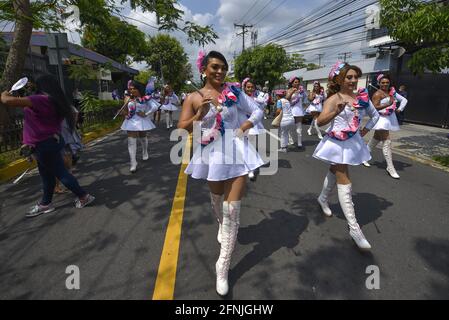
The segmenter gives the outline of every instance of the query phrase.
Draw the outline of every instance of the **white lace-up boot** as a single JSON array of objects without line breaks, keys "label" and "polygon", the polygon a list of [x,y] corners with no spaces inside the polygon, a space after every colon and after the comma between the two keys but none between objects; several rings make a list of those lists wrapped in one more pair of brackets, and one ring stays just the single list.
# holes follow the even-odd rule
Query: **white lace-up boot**
[{"label": "white lace-up boot", "polygon": [[149,159],[148,148],[148,137],[144,136],[146,137],[140,138],[142,149],[142,159],[145,161]]},{"label": "white lace-up boot", "polygon": [[216,273],[217,277],[216,282],[216,290],[219,295],[224,296],[228,293],[229,289],[228,278],[228,274],[230,266],[232,254],[236,243],[240,218],[240,211],[241,201],[234,201],[230,202],[223,202],[223,213],[222,236],[222,240],[220,254],[218,261],[216,263]]},{"label": "white lace-up boot", "polygon": [[302,146],[302,122],[298,122],[297,124],[296,122],[296,130],[298,142],[297,140],[297,146],[301,148]]},{"label": "white lace-up boot", "polygon": [[385,140],[382,148],[385,159],[387,164],[387,168],[386,169],[388,173],[391,177],[395,179],[399,179],[400,177],[396,171],[394,166],[393,164],[391,146],[391,140],[387,139],[389,140]]},{"label": "white lace-up boot", "polygon": [[355,242],[358,247],[363,250],[370,250],[371,246],[365,237],[356,219],[355,214],[354,205],[352,201],[352,184],[345,185],[337,184],[339,201],[342,209],[347,220],[349,227],[349,233]]},{"label": "white lace-up boot", "polygon": [[134,173],[135,171],[136,173],[137,163],[136,157],[137,149],[137,138],[129,137],[128,138],[128,147],[130,158],[130,172]]},{"label": "white lace-up boot", "polygon": [[221,245],[222,233],[222,219],[223,201],[223,197],[225,196],[221,195],[215,194],[211,192],[210,194],[211,200],[211,204],[213,213],[214,213],[219,226],[218,234],[217,236],[217,240]]},{"label": "white lace-up boot", "polygon": [[324,214],[329,217],[332,216],[332,212],[330,208],[329,207],[328,200],[329,196],[336,184],[336,176],[330,171],[328,171],[327,175],[324,180],[322,192],[321,193],[317,200],[321,207]]},{"label": "white lace-up boot", "polygon": [[[374,135],[369,141],[367,145],[367,146],[369,150],[371,154],[372,152],[377,145],[378,145],[380,141],[374,138]],[[362,163],[365,167],[369,167],[371,166],[368,161],[366,161]]]},{"label": "white lace-up boot", "polygon": [[323,138],[323,136],[322,135],[319,127],[316,120],[315,119],[314,125],[317,132],[317,135],[320,140],[324,139]]}]

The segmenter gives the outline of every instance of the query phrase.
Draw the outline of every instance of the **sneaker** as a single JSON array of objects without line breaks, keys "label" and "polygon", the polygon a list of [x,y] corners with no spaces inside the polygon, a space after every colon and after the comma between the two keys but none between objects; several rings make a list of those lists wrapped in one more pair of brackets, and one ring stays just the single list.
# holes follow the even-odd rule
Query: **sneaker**
[{"label": "sneaker", "polygon": [[27,213],[26,217],[29,218],[37,217],[38,216],[45,213],[49,213],[56,210],[55,209],[51,204],[50,204],[46,206],[40,204],[36,204],[35,206],[31,208],[29,212]]},{"label": "sneaker", "polygon": [[83,208],[91,203],[95,200],[95,197],[89,194],[88,194],[85,199],[86,200],[82,200],[79,198],[75,200],[75,207],[79,209]]},{"label": "sneaker", "polygon": [[277,152],[287,153],[287,148],[281,148],[277,150],[279,151]]}]

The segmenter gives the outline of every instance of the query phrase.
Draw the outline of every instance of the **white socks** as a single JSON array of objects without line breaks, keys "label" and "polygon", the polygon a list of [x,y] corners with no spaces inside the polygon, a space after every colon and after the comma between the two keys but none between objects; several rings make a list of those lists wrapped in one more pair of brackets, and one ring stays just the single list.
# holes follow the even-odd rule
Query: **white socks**
[{"label": "white socks", "polygon": [[329,196],[336,184],[336,176],[330,171],[328,171],[327,175],[324,180],[322,192],[321,193],[317,200],[321,207],[324,214],[329,217],[333,215],[332,214],[330,207],[329,209],[328,200]]},{"label": "white socks", "polygon": [[382,149],[387,165],[387,169],[386,169],[390,176],[395,179],[399,179],[400,177],[397,173],[394,167],[392,158],[391,143],[391,139],[390,141],[389,139],[384,141]]},{"label": "white socks", "polygon": [[298,122],[297,124],[296,122],[296,131],[298,139],[297,143],[298,147],[302,147],[302,122]]},{"label": "white socks", "polygon": [[142,149],[142,159],[145,161],[149,159],[148,150],[148,137],[142,137],[144,138],[140,138]]},{"label": "white socks", "polygon": [[169,116],[170,128],[173,127],[174,123],[173,125],[173,113],[169,113]]},{"label": "white socks", "polygon": [[222,234],[222,238],[220,254],[218,261],[216,263],[216,273],[217,277],[216,282],[216,290],[219,295],[224,296],[228,293],[229,289],[228,280],[228,273],[231,261],[231,256],[235,247],[240,220],[240,213],[241,201],[233,201],[229,202],[223,202],[223,213]]},{"label": "white socks", "polygon": [[212,210],[218,223],[219,227],[219,229],[217,237],[217,241],[221,244],[222,232],[222,223],[223,219],[222,216],[223,204],[223,200],[224,196],[222,195],[215,194],[211,192],[210,193]]},{"label": "white socks", "polygon": [[371,249],[371,245],[369,243],[366,239],[356,220],[355,213],[354,205],[352,201],[352,184],[345,185],[337,184],[339,201],[344,214],[347,220],[349,226],[350,234],[356,244],[360,249],[367,250]]},{"label": "white socks", "polygon": [[136,157],[137,147],[137,138],[129,137],[128,138],[128,147],[130,158],[130,170],[131,172],[135,172],[136,171],[137,163]]}]

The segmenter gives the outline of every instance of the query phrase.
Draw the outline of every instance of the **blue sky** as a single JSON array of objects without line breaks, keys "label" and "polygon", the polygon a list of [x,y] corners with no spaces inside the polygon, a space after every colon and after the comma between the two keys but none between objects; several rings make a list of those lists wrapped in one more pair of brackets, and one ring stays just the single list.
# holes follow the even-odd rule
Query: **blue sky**
[{"label": "blue sky", "polygon": [[[212,25],[219,36],[217,42],[206,47],[206,51],[213,49],[221,51],[231,62],[234,54],[240,54],[242,47],[242,38],[235,35],[239,31],[234,28],[234,23],[254,24],[253,30],[258,32],[258,44],[263,44],[271,35],[276,34],[284,27],[298,19],[305,18],[322,6],[339,6],[350,1],[344,0],[179,0],[178,7],[184,11],[183,20],[195,22],[202,25]],[[339,47],[326,48],[330,43],[334,44],[354,36],[348,34],[340,37],[333,31],[332,27],[338,27],[351,21],[346,18],[344,20],[321,25],[320,20],[311,27],[307,25],[303,26],[298,35],[280,40],[275,43],[285,45],[294,42],[298,42],[302,44],[286,47],[287,52],[309,49],[305,54],[306,61],[317,63],[320,46],[325,46],[321,52],[325,54],[322,64],[328,65],[334,63],[339,52],[347,51],[360,52],[360,41]],[[131,11],[129,7],[125,7],[121,14],[150,37],[160,32],[145,24],[156,25],[156,16],[152,13],[144,13],[140,11]],[[178,32],[170,32],[170,34],[178,39],[184,47],[193,66],[200,48],[196,45],[188,44],[185,34]],[[348,12],[359,6],[373,1],[371,0],[359,0],[350,6],[344,7],[343,12]],[[70,32],[69,40],[78,44],[80,36],[75,32]],[[134,64],[134,68],[141,69],[145,68],[145,64]],[[251,45],[250,34],[246,38],[246,47]],[[74,24],[67,23],[68,30],[75,30]],[[315,34],[321,34],[320,36],[322,40],[315,41]],[[363,9],[358,18],[363,19]]]}]

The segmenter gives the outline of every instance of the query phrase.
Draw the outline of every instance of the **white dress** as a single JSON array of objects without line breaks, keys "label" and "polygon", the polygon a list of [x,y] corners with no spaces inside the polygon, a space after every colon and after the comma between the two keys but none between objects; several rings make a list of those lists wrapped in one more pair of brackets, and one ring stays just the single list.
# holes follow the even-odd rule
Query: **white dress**
[{"label": "white dress", "polygon": [[[148,131],[154,129],[156,127],[150,118],[150,115],[156,111],[160,105],[153,99],[151,99],[146,101],[142,100],[141,101],[133,100],[128,103],[128,115],[122,124],[121,129],[127,131]],[[146,116],[142,117],[137,114],[137,112],[145,112]]]},{"label": "white dress", "polygon": [[[330,132],[340,132],[349,127],[355,115],[355,112],[351,106],[347,105],[344,110],[332,120],[331,125],[327,131],[328,134],[321,140],[314,153],[313,157],[332,165],[338,164],[355,165],[359,165],[371,159],[371,155],[367,146],[360,134],[360,129],[353,136],[348,138],[345,140],[340,140],[333,138],[329,135]],[[365,115],[371,118],[368,122],[365,127],[370,130],[374,127],[379,118],[379,114],[370,100],[369,103],[369,107],[360,109],[358,111],[359,119],[362,119]]]},{"label": "white dress", "polygon": [[325,99],[326,98],[324,94],[318,94],[320,95],[316,95],[315,99],[312,101],[306,111],[307,113],[316,112],[322,112],[323,104],[323,103]]},{"label": "white dress", "polygon": [[165,104],[162,105],[161,110],[168,111],[177,111],[178,109],[176,105],[179,105],[179,99],[176,94],[173,93],[171,96],[166,97],[166,101]]},{"label": "white dress", "polygon": [[[254,100],[258,105],[262,112],[264,112],[269,99],[269,97],[268,93],[261,92],[257,92],[254,97],[252,97]],[[262,121],[256,124],[255,124],[253,128],[252,128],[248,131],[248,135],[260,135],[265,133],[265,129],[263,124]],[[249,116],[251,115],[247,115],[247,119]]]},{"label": "white dress", "polygon": [[[384,114],[385,109],[379,110],[380,118],[376,125],[375,125],[373,129],[378,130],[399,131],[400,129],[396,114],[395,112],[391,113],[390,115]],[[408,103],[407,99],[396,92],[393,97],[402,104],[399,106],[399,111],[403,111]],[[387,97],[381,100],[381,105],[388,105],[390,97]]]},{"label": "white dress", "polygon": [[[255,125],[261,121],[263,117],[263,113],[256,102],[251,98],[242,92],[238,92],[238,102],[229,107],[223,105],[223,110],[221,114],[223,121],[222,123],[225,129],[223,134],[218,134],[218,138],[206,146],[201,145],[197,140],[198,136],[197,132],[201,131],[202,136],[212,128],[216,122],[217,110],[212,107],[196,128],[194,127],[193,141],[195,150],[192,158],[185,171],[186,174],[190,175],[195,179],[205,179],[209,181],[224,181],[229,179],[247,175],[249,172],[261,167],[264,163],[261,157],[249,141],[247,136],[240,138],[235,136],[235,132],[241,125],[245,121],[250,121]],[[245,116],[251,114],[249,118]]]},{"label": "white dress", "polygon": [[295,92],[292,96],[291,98],[292,104],[292,112],[294,117],[302,117],[305,115],[304,108],[304,101],[307,97],[305,92],[299,93]]}]

